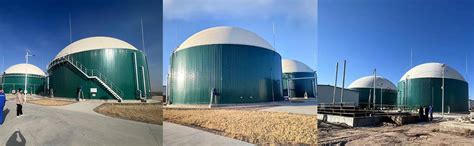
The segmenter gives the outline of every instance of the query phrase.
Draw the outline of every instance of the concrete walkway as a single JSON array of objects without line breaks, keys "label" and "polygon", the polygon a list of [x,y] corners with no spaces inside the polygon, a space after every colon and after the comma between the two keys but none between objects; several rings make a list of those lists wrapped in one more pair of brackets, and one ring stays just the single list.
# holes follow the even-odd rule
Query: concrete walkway
[{"label": "concrete walkway", "polygon": [[316,104],[317,106],[316,100],[307,100],[303,102],[297,102],[291,103],[293,102],[288,102],[282,105],[277,106],[263,109],[261,111],[280,112],[285,112],[299,114],[313,115],[317,115],[317,109]]},{"label": "concrete walkway", "polygon": [[[15,105],[13,101],[8,101],[5,109],[8,114],[4,123],[0,128],[0,145],[24,145],[19,140],[23,137],[27,146],[46,145],[58,145],[62,146],[79,145],[92,145],[96,146],[107,145],[129,146],[154,145],[162,145],[162,126],[114,118],[96,114],[87,113],[87,110],[91,110],[90,107],[94,107],[94,105],[87,106],[88,108],[82,108],[80,104],[68,106],[70,110],[62,109],[67,107],[56,108],[29,104],[24,105],[24,112],[25,116],[21,118],[16,118]],[[16,132],[18,128],[20,132]]]},{"label": "concrete walkway", "polygon": [[208,132],[176,124],[167,122],[164,122],[163,125],[164,127],[163,132],[164,138],[163,136],[165,146],[252,146],[253,144],[218,135]]}]

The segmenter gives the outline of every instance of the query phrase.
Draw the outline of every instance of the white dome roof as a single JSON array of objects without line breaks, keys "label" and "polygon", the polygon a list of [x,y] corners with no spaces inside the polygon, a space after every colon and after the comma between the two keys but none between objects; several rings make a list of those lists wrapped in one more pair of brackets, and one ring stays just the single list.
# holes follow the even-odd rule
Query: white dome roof
[{"label": "white dome roof", "polygon": [[303,63],[295,60],[289,59],[283,59],[282,62],[282,72],[285,73],[302,72],[314,72],[310,67]]},{"label": "white dome roof", "polygon": [[224,26],[216,27],[206,29],[199,32],[193,35],[184,41],[175,51],[180,51],[178,50],[186,49],[192,47],[204,45],[219,44],[231,44],[246,45],[260,47],[265,48],[271,50],[275,49],[266,41],[262,38],[256,34],[247,30],[236,27]]},{"label": "white dome roof", "polygon": [[135,47],[128,43],[124,41],[114,38],[101,36],[98,36],[94,37],[90,37],[79,40],[74,42],[70,44],[57,54],[57,56],[53,59],[56,59],[67,55],[86,51],[102,49],[113,48],[130,49],[135,50],[139,50],[135,48]]},{"label": "white dome roof", "polygon": [[[406,79],[427,78],[442,78],[443,64],[439,63],[426,63],[417,66],[411,69],[404,75],[403,74],[402,78],[399,80],[402,81]],[[445,78],[452,79],[460,80],[462,81],[466,81],[462,75],[454,69],[449,66],[446,64],[445,70],[446,70],[445,74]]]},{"label": "white dome roof", "polygon": [[[365,76],[354,81],[350,84],[348,88],[352,89],[357,88],[373,88],[373,86],[374,76]],[[397,90],[395,85],[390,81],[380,76],[376,76],[376,89],[384,89]]]},{"label": "white dome roof", "polygon": [[47,75],[39,68],[31,64],[27,64],[23,63],[21,64],[17,64],[10,67],[5,70],[5,74],[31,74],[45,76]]}]

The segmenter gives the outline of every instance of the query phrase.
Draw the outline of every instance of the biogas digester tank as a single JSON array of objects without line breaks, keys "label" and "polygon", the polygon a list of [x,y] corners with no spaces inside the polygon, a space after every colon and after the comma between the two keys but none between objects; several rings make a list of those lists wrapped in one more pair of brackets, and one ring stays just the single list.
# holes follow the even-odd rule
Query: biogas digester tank
[{"label": "biogas digester tank", "polygon": [[215,27],[203,30],[193,35],[186,40],[172,53],[169,72],[168,81],[169,88],[168,99],[170,104],[210,104],[211,100],[211,90],[215,89],[216,94],[213,104],[228,104],[249,103],[279,101],[283,100],[281,86],[282,71],[281,66],[281,57],[267,41],[250,31],[235,27],[221,26],[223,27]]},{"label": "biogas digester tank", "polygon": [[461,113],[468,112],[468,83],[460,73],[446,64],[436,63],[426,63],[417,66],[408,71],[400,80],[398,84],[398,96],[397,101],[399,106],[405,105],[412,108],[417,108],[420,106],[426,106],[433,105],[433,112],[442,112],[442,95],[443,65],[445,69],[444,80],[444,89],[445,87],[444,96],[444,112],[452,112]]},{"label": "biogas digester tank", "polygon": [[80,88],[85,99],[138,99],[146,97],[150,99],[150,85],[148,67],[145,54],[128,43],[115,38],[98,36],[100,37],[91,37],[82,39],[72,43],[62,50],[57,55],[49,65],[48,70],[49,77],[48,81],[50,93],[56,97],[77,98]]},{"label": "biogas digester tank", "polygon": [[[316,79],[301,79],[293,80],[289,82],[288,81],[288,78],[307,78],[316,77],[314,70],[313,70],[308,66],[301,62],[295,60],[287,59],[283,59],[282,61],[283,81],[282,86],[283,84],[283,92],[284,96],[288,96],[288,88],[289,86],[290,88],[291,97],[295,97],[299,98],[304,97],[305,93],[306,93],[308,97],[315,97],[315,88],[316,82],[315,84]],[[288,86],[288,83],[291,84]]]},{"label": "biogas digester tank", "polygon": [[45,74],[41,69],[31,64],[27,64],[21,63],[23,64],[17,64],[10,67],[5,70],[3,75],[2,76],[2,84],[4,92],[5,93],[12,93],[13,90],[17,90],[21,87],[24,91],[25,89],[25,76],[27,81],[27,85],[26,89],[28,94],[30,93],[35,94],[40,94],[44,92],[45,90],[44,84],[46,75]]},{"label": "biogas digester tank", "polygon": [[[376,76],[375,79],[376,80],[375,85],[375,102],[376,106],[380,105],[381,102],[383,105],[396,106],[397,96],[397,90],[395,85],[390,81],[380,76]],[[365,104],[369,103],[369,97],[371,97],[371,99],[370,103],[375,103],[373,102],[374,81],[374,76],[365,76],[354,81],[347,87],[350,89],[359,92],[359,104],[363,106]]]}]

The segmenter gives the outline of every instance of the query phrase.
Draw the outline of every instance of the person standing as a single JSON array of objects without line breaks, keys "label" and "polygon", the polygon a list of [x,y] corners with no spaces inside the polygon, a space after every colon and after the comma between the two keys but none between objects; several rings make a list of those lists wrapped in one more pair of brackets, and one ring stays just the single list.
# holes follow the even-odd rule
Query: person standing
[{"label": "person standing", "polygon": [[424,109],[425,115],[424,113],[424,118],[427,123],[429,120],[429,107],[425,106]]},{"label": "person standing", "polygon": [[429,107],[429,114],[430,118],[429,116],[429,121],[432,121],[433,119],[433,110],[431,104]]},{"label": "person standing", "polygon": [[23,109],[22,111],[23,105],[26,101],[25,96],[24,96],[22,88],[19,88],[17,94],[16,92],[16,97],[15,99],[17,107],[17,118],[22,117],[23,115]]},{"label": "person standing", "polygon": [[0,125],[2,125],[4,121],[4,114],[3,110],[6,102],[6,97],[4,93],[2,88],[0,88]]},{"label": "person standing", "polygon": [[424,114],[422,106],[420,106],[418,111],[419,113],[419,121],[422,122],[423,120],[423,112]]}]

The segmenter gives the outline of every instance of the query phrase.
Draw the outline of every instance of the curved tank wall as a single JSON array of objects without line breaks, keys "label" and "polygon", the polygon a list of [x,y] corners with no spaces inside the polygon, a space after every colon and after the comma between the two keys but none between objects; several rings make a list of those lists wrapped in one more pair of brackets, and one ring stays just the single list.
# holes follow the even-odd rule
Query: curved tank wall
[{"label": "curved tank wall", "polygon": [[[314,80],[294,80],[290,82],[290,89],[291,97],[304,97],[304,96],[306,92],[308,97],[315,97],[314,93],[315,87],[314,88],[315,85]],[[296,72],[292,73],[283,73],[282,83],[283,87],[283,94],[284,96],[288,96],[288,82],[287,78],[294,78],[311,77],[315,77],[314,73],[304,72]]]},{"label": "curved tank wall", "polygon": [[[4,92],[5,93],[12,93],[13,90],[17,90],[21,87],[24,91],[25,89],[25,74],[6,74],[2,76],[2,84]],[[27,89],[28,93],[39,94],[41,94],[45,92],[45,88],[44,84],[45,82],[45,78],[44,76],[29,74],[27,76]]]},{"label": "curved tank wall", "polygon": [[[375,91],[376,96],[375,97],[375,104],[377,105],[381,103],[389,106],[391,105],[396,106],[397,104],[397,92],[396,90],[384,89],[376,88]],[[362,106],[369,103],[369,96],[372,97],[373,97],[373,89],[371,88],[349,88],[352,90],[359,92],[359,104]]]},{"label": "curved tank wall", "polygon": [[171,74],[169,80],[169,100],[170,104],[210,104],[211,89],[216,88],[217,96],[214,102],[216,104],[224,104],[249,103],[279,101],[283,100],[281,80],[282,79],[281,56],[276,52],[272,50],[255,46],[231,44],[211,44],[207,45],[201,45],[175,51],[172,55],[170,66]]},{"label": "curved tank wall", "polygon": [[[416,108],[420,106],[426,106],[433,105],[433,112],[442,112],[442,92],[441,88],[442,84],[442,78],[417,78],[415,79],[403,80],[398,83],[398,96],[397,101],[398,105],[403,106],[407,106],[411,108]],[[444,112],[454,112],[461,113],[468,112],[468,83],[464,81],[453,79],[445,79],[445,97],[444,101],[445,103]]]},{"label": "curved tank wall", "polygon": [[[146,57],[142,52],[138,50],[118,48],[112,48],[102,49],[98,48],[98,49],[80,52],[72,54],[66,55],[63,57],[69,57],[76,62],[83,68],[82,70],[90,75],[100,76],[104,82],[110,83],[117,93],[124,99],[139,99],[141,95],[147,95],[147,98],[150,98],[150,86],[148,66],[147,64]],[[49,85],[50,93],[56,97],[77,98],[79,89],[82,87],[84,98],[89,99],[115,99],[111,93],[95,79],[88,78],[71,64],[69,63],[60,63],[60,64],[53,66],[48,69],[49,77]],[[97,90],[95,96],[90,92],[95,89]],[[137,71],[135,71],[135,60],[136,58]],[[56,58],[55,60],[62,59],[60,58]],[[137,86],[137,80],[138,82],[138,89]]]}]

